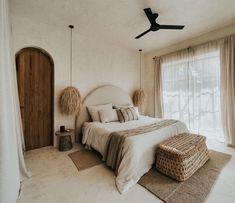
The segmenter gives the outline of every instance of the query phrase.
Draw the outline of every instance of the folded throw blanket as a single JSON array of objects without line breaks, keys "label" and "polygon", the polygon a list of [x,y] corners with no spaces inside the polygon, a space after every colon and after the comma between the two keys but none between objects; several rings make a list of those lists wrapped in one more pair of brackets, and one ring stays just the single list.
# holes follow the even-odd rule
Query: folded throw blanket
[{"label": "folded throw blanket", "polygon": [[117,175],[118,169],[122,159],[122,151],[125,140],[130,136],[143,135],[146,133],[154,131],[168,126],[178,122],[179,121],[175,120],[167,119],[169,120],[164,120],[149,125],[143,126],[137,128],[126,130],[121,131],[113,132],[110,134],[108,144],[107,151],[105,159],[106,161],[106,165],[110,167],[115,171],[115,175]]}]

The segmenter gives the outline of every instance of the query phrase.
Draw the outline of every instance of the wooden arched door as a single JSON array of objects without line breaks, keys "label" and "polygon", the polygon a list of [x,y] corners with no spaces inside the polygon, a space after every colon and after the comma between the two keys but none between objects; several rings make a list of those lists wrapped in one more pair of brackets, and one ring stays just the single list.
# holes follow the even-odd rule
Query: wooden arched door
[{"label": "wooden arched door", "polygon": [[54,84],[54,65],[52,60],[50,56],[44,51],[40,49],[36,48],[24,48],[17,53],[16,58],[17,77],[19,97],[21,113],[26,149],[29,150],[46,146],[53,144],[53,105],[54,90],[53,92]]}]

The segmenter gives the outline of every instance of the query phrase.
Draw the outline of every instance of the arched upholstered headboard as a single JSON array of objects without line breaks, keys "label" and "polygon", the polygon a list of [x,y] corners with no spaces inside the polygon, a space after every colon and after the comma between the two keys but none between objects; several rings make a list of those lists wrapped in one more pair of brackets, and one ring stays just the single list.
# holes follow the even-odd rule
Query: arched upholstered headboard
[{"label": "arched upholstered headboard", "polygon": [[102,104],[111,103],[115,105],[121,105],[132,104],[132,100],[129,94],[122,89],[118,87],[111,85],[105,85],[97,88],[93,90],[83,99],[82,106],[80,112],[80,113],[76,118],[76,140],[79,141],[81,140],[81,136],[82,126],[84,122],[92,121],[91,120],[89,114],[86,107],[90,105],[97,105]]}]

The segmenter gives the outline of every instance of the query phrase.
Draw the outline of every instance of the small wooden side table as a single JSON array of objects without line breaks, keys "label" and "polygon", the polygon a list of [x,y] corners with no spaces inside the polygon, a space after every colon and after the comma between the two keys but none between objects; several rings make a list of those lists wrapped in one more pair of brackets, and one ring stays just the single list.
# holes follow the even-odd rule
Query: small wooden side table
[{"label": "small wooden side table", "polygon": [[65,151],[69,150],[73,148],[72,143],[71,135],[75,132],[74,131],[73,129],[67,129],[67,130],[63,132],[57,131],[55,133],[57,137],[58,135],[59,139],[59,151]]}]

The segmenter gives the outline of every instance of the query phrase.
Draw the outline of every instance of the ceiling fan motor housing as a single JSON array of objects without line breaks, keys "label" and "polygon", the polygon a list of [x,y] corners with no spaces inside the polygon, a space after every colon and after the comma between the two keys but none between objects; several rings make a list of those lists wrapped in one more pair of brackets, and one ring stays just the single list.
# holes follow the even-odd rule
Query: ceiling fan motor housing
[{"label": "ceiling fan motor housing", "polygon": [[160,25],[156,23],[157,24],[152,24],[150,27],[151,31],[155,31],[159,30],[160,26]]}]

